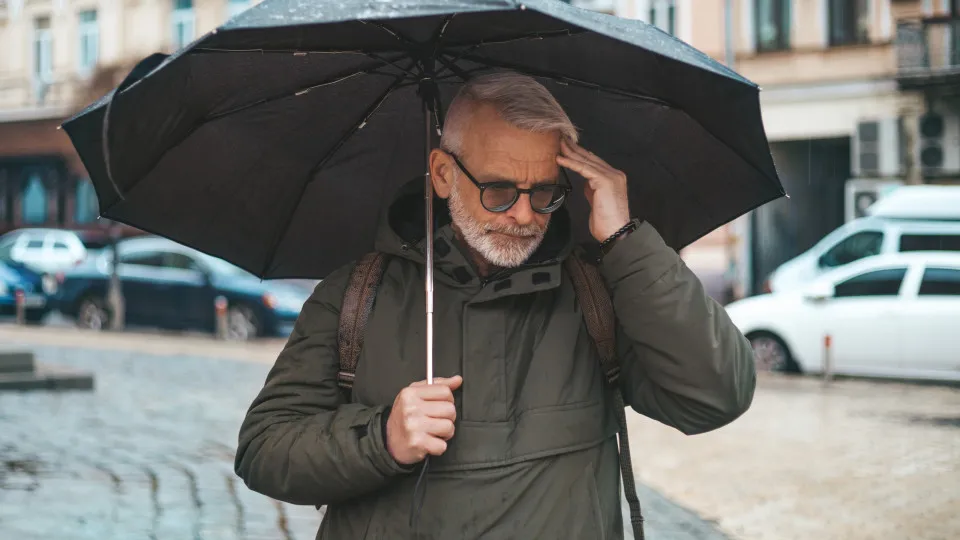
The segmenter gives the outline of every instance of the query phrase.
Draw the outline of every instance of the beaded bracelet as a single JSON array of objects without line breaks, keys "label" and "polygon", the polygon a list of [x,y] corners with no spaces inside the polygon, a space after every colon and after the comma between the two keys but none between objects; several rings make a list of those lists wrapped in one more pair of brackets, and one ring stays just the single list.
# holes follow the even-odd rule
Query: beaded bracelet
[{"label": "beaded bracelet", "polygon": [[614,233],[609,237],[600,243],[600,250],[602,255],[606,255],[614,243],[619,239],[629,233],[634,231],[639,228],[640,222],[635,218],[629,222]]}]

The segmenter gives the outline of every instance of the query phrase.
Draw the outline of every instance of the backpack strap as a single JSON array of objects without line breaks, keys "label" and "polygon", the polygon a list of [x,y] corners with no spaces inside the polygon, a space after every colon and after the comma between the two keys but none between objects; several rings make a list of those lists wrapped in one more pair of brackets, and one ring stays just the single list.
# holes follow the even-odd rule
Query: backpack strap
[{"label": "backpack strap", "polygon": [[585,261],[579,254],[575,253],[566,259],[564,265],[570,278],[580,305],[588,332],[595,344],[599,356],[602,370],[613,392],[614,406],[618,427],[618,434],[620,454],[619,459],[625,495],[629,506],[631,526],[636,540],[644,540],[643,518],[636,487],[630,451],[624,400],[619,385],[620,366],[616,353],[616,321],[611,296],[597,267]]},{"label": "backpack strap", "polygon": [[340,368],[338,375],[338,385],[349,392],[352,388],[359,357],[363,344],[366,325],[372,310],[383,274],[390,257],[384,253],[372,252],[359,259],[352,271],[348,285],[344,293],[340,314],[338,333],[338,341]]}]

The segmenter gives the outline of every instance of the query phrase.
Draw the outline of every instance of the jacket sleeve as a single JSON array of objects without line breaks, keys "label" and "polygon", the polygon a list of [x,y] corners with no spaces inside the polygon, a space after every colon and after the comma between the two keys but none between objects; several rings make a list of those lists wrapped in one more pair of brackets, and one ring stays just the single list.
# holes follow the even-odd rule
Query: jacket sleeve
[{"label": "jacket sleeve", "polygon": [[638,412],[688,434],[703,433],[720,427],[734,420],[748,409],[752,401],[756,379],[753,353],[750,344],[728,317],[724,308],[707,295],[700,281],[686,266],[678,254],[666,245],[656,230],[649,223],[643,223],[639,228],[618,242],[603,259],[600,269],[611,290],[618,324],[617,337],[621,369],[621,387],[626,403]]},{"label": "jacket sleeve", "polygon": [[388,409],[346,402],[337,384],[339,361],[337,342],[339,312],[350,269],[346,268],[331,275],[318,286],[303,308],[290,338],[268,375],[264,386],[250,407],[240,429],[235,471],[252,490],[284,502],[316,506],[340,503],[376,490],[395,476],[408,471],[397,463],[387,451],[382,427]]}]

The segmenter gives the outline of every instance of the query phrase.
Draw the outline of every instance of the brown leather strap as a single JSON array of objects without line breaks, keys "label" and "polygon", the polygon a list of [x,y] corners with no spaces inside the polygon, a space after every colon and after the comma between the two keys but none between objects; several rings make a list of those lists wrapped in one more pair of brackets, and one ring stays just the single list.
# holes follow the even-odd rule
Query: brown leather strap
[{"label": "brown leather strap", "polygon": [[364,339],[365,328],[373,307],[380,282],[389,257],[382,253],[374,252],[366,255],[357,262],[351,274],[349,282],[342,301],[338,333],[338,340],[340,367],[338,378],[338,385],[347,390],[351,389]]},{"label": "brown leather strap", "polygon": [[574,287],[589,334],[596,345],[604,374],[611,385],[616,386],[620,372],[620,368],[616,353],[615,316],[611,296],[596,265],[587,263],[578,253],[566,258],[565,267]]},{"label": "brown leather strap", "polygon": [[601,367],[612,389],[615,413],[618,424],[621,474],[626,498],[629,506],[631,526],[636,540],[641,540],[645,538],[642,512],[638,498],[630,451],[624,400],[619,385],[620,369],[616,351],[616,321],[611,296],[597,267],[587,262],[579,254],[574,254],[565,260],[565,266],[575,290],[588,331],[596,346],[600,359]]}]

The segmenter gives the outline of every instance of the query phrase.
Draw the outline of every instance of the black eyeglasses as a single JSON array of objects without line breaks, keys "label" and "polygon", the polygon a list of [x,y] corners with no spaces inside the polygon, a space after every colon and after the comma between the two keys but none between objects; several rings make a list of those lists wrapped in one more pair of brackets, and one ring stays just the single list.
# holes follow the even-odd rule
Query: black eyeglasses
[{"label": "black eyeglasses", "polygon": [[477,187],[480,191],[481,203],[485,209],[491,212],[500,213],[509,210],[517,201],[521,194],[528,194],[532,210],[541,214],[549,214],[560,208],[571,189],[570,182],[564,169],[560,168],[567,185],[557,184],[542,184],[526,189],[517,187],[514,183],[505,181],[481,183],[469,172],[457,156],[450,152],[446,152],[453,158],[457,165],[464,173]]}]

